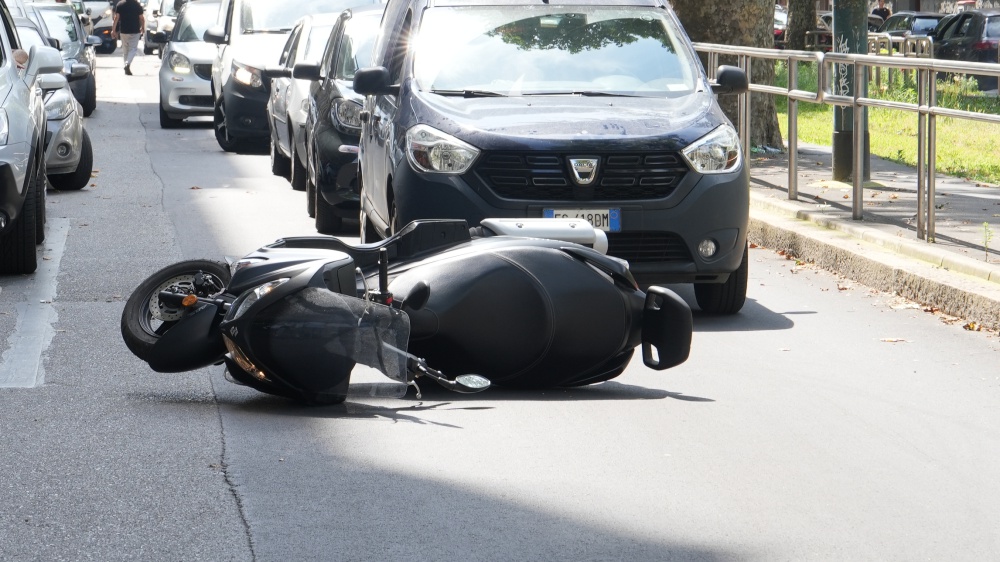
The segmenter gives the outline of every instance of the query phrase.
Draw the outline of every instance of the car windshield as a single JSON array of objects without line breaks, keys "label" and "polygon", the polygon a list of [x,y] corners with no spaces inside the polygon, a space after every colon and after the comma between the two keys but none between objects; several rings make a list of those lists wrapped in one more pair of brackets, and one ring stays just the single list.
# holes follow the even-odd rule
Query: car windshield
[{"label": "car windshield", "polygon": [[940,18],[915,18],[912,25],[912,34],[927,34],[932,33],[935,29]]},{"label": "car windshield", "polygon": [[346,9],[361,5],[375,3],[371,0],[285,0],[280,2],[273,0],[246,0],[241,4],[240,25],[241,32],[245,34],[254,33],[286,33],[292,30],[297,20],[304,16],[321,13],[338,13]]},{"label": "car windshield", "polygon": [[992,38],[996,38],[1000,37],[1000,16],[996,16],[987,18],[985,25],[985,37]]},{"label": "car windshield", "polygon": [[189,4],[178,21],[172,33],[172,41],[179,42],[197,42],[201,41],[206,30],[215,23],[219,7],[219,3],[207,3],[200,2]]},{"label": "car windshield", "polygon": [[310,30],[303,55],[298,58],[300,62],[315,63],[319,61],[330,35],[333,25],[327,25],[313,26]]},{"label": "car windshield", "polygon": [[177,4],[179,3],[174,0],[164,0],[161,5],[161,14],[170,17],[176,17],[178,13]]},{"label": "car windshield", "polygon": [[341,43],[339,54],[339,59],[336,64],[335,78],[342,80],[353,80],[354,75],[359,68],[369,65],[375,38],[380,26],[381,14],[373,14],[368,16],[352,18],[347,24]]},{"label": "car windshield", "polygon": [[61,45],[67,45],[80,42],[75,23],[75,14],[69,11],[60,9],[52,9],[39,7],[38,12],[51,36],[59,40]]},{"label": "car windshield", "polygon": [[696,84],[695,63],[690,56],[681,32],[671,19],[660,10],[648,8],[564,6],[540,6],[435,8],[427,11],[414,44],[414,73],[419,89],[449,95],[550,95],[568,94],[591,95],[634,95],[648,97],[679,96],[694,90]]}]

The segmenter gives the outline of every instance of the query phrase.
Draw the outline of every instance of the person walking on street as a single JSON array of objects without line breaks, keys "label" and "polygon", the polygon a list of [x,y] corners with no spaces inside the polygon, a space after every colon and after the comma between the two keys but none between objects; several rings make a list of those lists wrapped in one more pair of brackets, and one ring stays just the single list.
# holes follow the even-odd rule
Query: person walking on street
[{"label": "person walking on street", "polygon": [[122,0],[115,6],[112,30],[112,39],[116,40],[120,37],[122,41],[123,54],[125,64],[124,69],[125,75],[132,75],[130,65],[136,54],[140,37],[145,27],[144,8],[137,0]]},{"label": "person walking on street", "polygon": [[872,14],[882,17],[883,21],[887,20],[892,13],[890,9],[885,6],[885,0],[878,0],[878,7],[872,10]]}]

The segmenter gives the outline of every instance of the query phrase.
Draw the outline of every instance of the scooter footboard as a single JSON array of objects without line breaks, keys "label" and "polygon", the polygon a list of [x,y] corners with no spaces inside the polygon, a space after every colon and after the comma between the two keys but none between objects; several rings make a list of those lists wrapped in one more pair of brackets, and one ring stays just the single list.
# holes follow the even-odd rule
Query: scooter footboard
[{"label": "scooter footboard", "polygon": [[687,303],[671,290],[657,286],[650,286],[646,292],[642,324],[642,353],[644,365],[657,370],[664,370],[683,363],[689,357],[693,326],[691,310]]}]

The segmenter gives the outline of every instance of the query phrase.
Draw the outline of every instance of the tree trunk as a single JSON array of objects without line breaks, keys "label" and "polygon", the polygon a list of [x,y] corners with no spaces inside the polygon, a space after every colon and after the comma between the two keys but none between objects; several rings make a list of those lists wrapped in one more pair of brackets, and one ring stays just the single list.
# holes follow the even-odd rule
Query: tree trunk
[{"label": "tree trunk", "polygon": [[815,30],[817,27],[817,21],[816,4],[815,0],[789,0],[789,20],[786,34],[787,48],[794,50],[805,50],[805,44],[806,32]]},{"label": "tree trunk", "polygon": [[[773,47],[774,0],[745,0],[739,3],[728,0],[674,0],[673,7],[693,42],[701,42],[769,48]],[[750,140],[752,146],[783,147],[773,97],[762,94],[752,94]],[[769,84],[774,83],[774,63],[766,59],[753,62],[751,82]],[[738,126],[737,98],[733,96],[719,96],[720,104],[733,123]],[[724,56],[719,58],[722,64],[735,64],[735,61],[726,61]]]}]

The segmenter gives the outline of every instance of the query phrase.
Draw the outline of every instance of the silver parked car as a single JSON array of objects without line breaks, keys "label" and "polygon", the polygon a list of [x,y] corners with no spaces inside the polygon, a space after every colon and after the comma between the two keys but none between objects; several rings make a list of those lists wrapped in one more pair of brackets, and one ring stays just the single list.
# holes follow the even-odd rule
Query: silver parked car
[{"label": "silver parked car", "polygon": [[207,0],[194,0],[187,3],[180,11],[173,29],[169,36],[162,32],[153,33],[154,39],[165,43],[159,75],[160,99],[159,109],[161,128],[176,127],[184,118],[192,116],[211,116],[213,112],[213,101],[211,89],[211,73],[217,47],[202,40],[204,32],[216,22],[220,2]]},{"label": "silver parked car", "polygon": [[64,68],[62,58],[56,49],[45,46],[35,46],[25,51],[15,30],[13,20],[5,3],[0,2],[0,57],[4,62],[0,67],[0,273],[33,273],[37,267],[36,245],[44,240],[45,194],[46,185],[44,152],[45,130],[45,115],[41,91],[37,86],[38,77],[44,74],[61,72]]},{"label": "silver parked car", "polygon": [[[52,187],[59,190],[77,190],[87,186],[90,181],[93,167],[93,153],[90,139],[84,127],[83,108],[71,91],[67,78],[60,74],[43,74],[37,80],[43,92],[47,125],[45,156],[46,174]],[[15,25],[23,47],[29,49],[33,46],[47,46],[47,41],[31,21],[23,18],[15,18]],[[78,65],[78,75],[86,76],[86,67]]]}]

